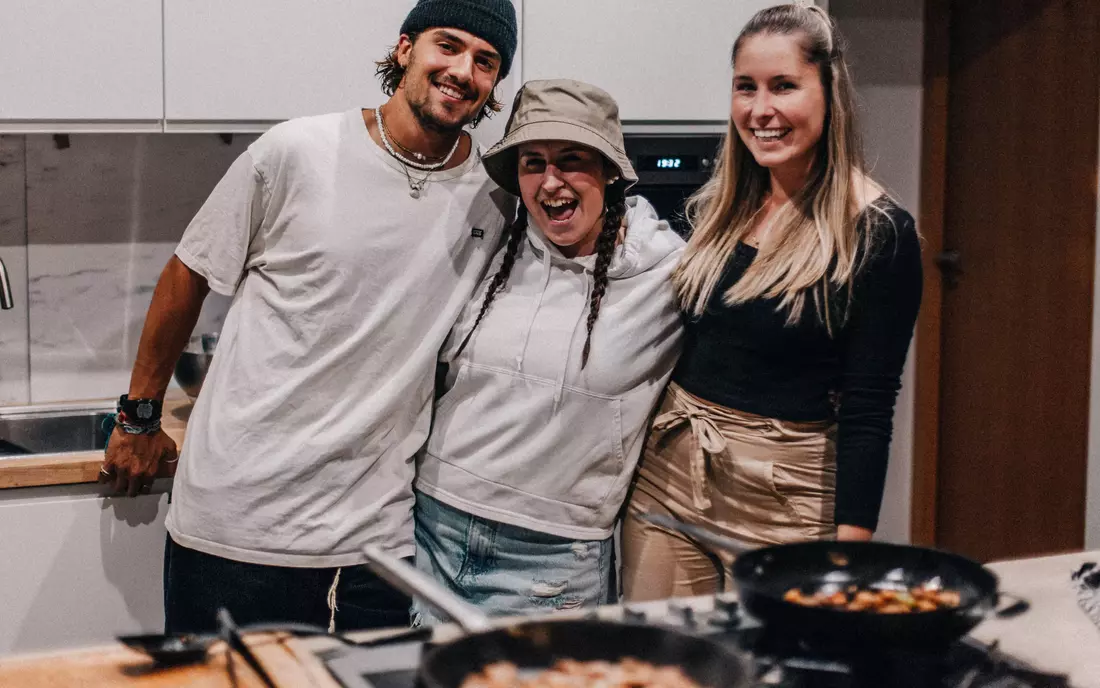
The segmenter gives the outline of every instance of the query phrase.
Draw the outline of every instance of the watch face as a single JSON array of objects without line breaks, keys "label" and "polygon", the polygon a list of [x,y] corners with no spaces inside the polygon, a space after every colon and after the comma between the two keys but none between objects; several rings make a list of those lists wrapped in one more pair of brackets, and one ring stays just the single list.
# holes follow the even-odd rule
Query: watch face
[{"label": "watch face", "polygon": [[147,420],[152,418],[153,414],[153,405],[148,402],[144,402],[137,405],[136,413],[138,418]]}]

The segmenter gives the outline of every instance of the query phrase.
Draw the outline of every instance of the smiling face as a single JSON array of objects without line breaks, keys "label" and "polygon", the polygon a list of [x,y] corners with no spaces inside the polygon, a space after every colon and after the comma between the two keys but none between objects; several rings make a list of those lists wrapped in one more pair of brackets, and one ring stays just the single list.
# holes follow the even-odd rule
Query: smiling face
[{"label": "smiling face", "polygon": [[747,38],[735,57],[731,117],[740,138],[759,164],[775,173],[789,173],[806,174],[813,162],[816,148],[824,132],[827,106],[825,93],[818,68],[806,60],[801,44],[802,34],[786,35],[764,33]]},{"label": "smiling face", "polygon": [[451,132],[460,129],[475,119],[490,96],[497,80],[501,63],[500,55],[489,43],[467,32],[450,28],[436,28],[422,32],[413,43],[406,34],[402,36],[397,47],[397,61],[406,71],[399,90],[403,92],[411,110],[424,128],[442,132]]},{"label": "smiling face", "polygon": [[518,174],[521,197],[529,216],[549,240],[559,247],[564,255],[571,257],[588,255],[594,252],[596,241],[602,228],[606,187],[610,178],[609,165],[600,153],[593,149],[573,142],[551,141],[539,141],[520,144],[518,152]]}]

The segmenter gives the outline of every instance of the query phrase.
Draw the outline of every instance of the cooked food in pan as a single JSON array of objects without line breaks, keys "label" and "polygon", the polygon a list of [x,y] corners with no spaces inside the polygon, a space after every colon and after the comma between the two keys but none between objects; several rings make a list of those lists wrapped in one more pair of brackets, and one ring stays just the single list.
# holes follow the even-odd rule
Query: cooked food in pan
[{"label": "cooked food in pan", "polygon": [[844,589],[829,592],[821,591],[806,595],[798,588],[792,588],[785,593],[784,600],[805,606],[830,608],[848,611],[867,611],[888,614],[923,612],[958,607],[960,603],[960,595],[957,591],[935,587],[920,586],[907,589],[862,589],[856,586],[850,586]]},{"label": "cooked food in pan", "polygon": [[519,670],[517,666],[509,662],[498,662],[488,665],[480,672],[468,676],[460,688],[578,688],[596,686],[603,688],[703,688],[676,666],[657,666],[631,658],[626,658],[618,662],[561,660],[548,669],[531,672]]}]

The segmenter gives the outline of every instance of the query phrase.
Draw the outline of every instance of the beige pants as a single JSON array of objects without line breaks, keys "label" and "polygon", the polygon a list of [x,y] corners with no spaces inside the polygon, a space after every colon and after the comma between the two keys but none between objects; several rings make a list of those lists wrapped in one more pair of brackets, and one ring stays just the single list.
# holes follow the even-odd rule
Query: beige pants
[{"label": "beige pants", "polygon": [[[795,422],[772,419],[711,404],[672,384],[666,393],[651,430],[623,524],[623,588],[627,601],[717,593],[719,576],[712,560],[688,538],[635,518],[638,513],[660,513],[731,536],[753,545],[769,545],[835,537],[835,424],[830,421]],[[732,564],[732,555],[722,554],[724,565]]]}]

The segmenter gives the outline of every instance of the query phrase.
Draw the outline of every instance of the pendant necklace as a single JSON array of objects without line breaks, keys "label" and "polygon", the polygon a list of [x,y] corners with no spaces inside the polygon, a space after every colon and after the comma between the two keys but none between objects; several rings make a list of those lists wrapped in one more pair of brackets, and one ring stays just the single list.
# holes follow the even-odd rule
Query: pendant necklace
[{"label": "pendant necklace", "polygon": [[[439,163],[425,164],[410,160],[399,154],[391,145],[380,107],[375,110],[379,126],[379,133],[381,141],[388,152],[402,164],[410,189],[410,196],[415,199],[420,198],[422,191],[428,182],[432,173],[444,167],[451,159],[455,153],[461,140],[461,134],[456,140],[449,152]],[[409,168],[414,168],[426,172],[425,176],[419,180],[414,177]],[[423,154],[413,153],[419,157]]]}]

